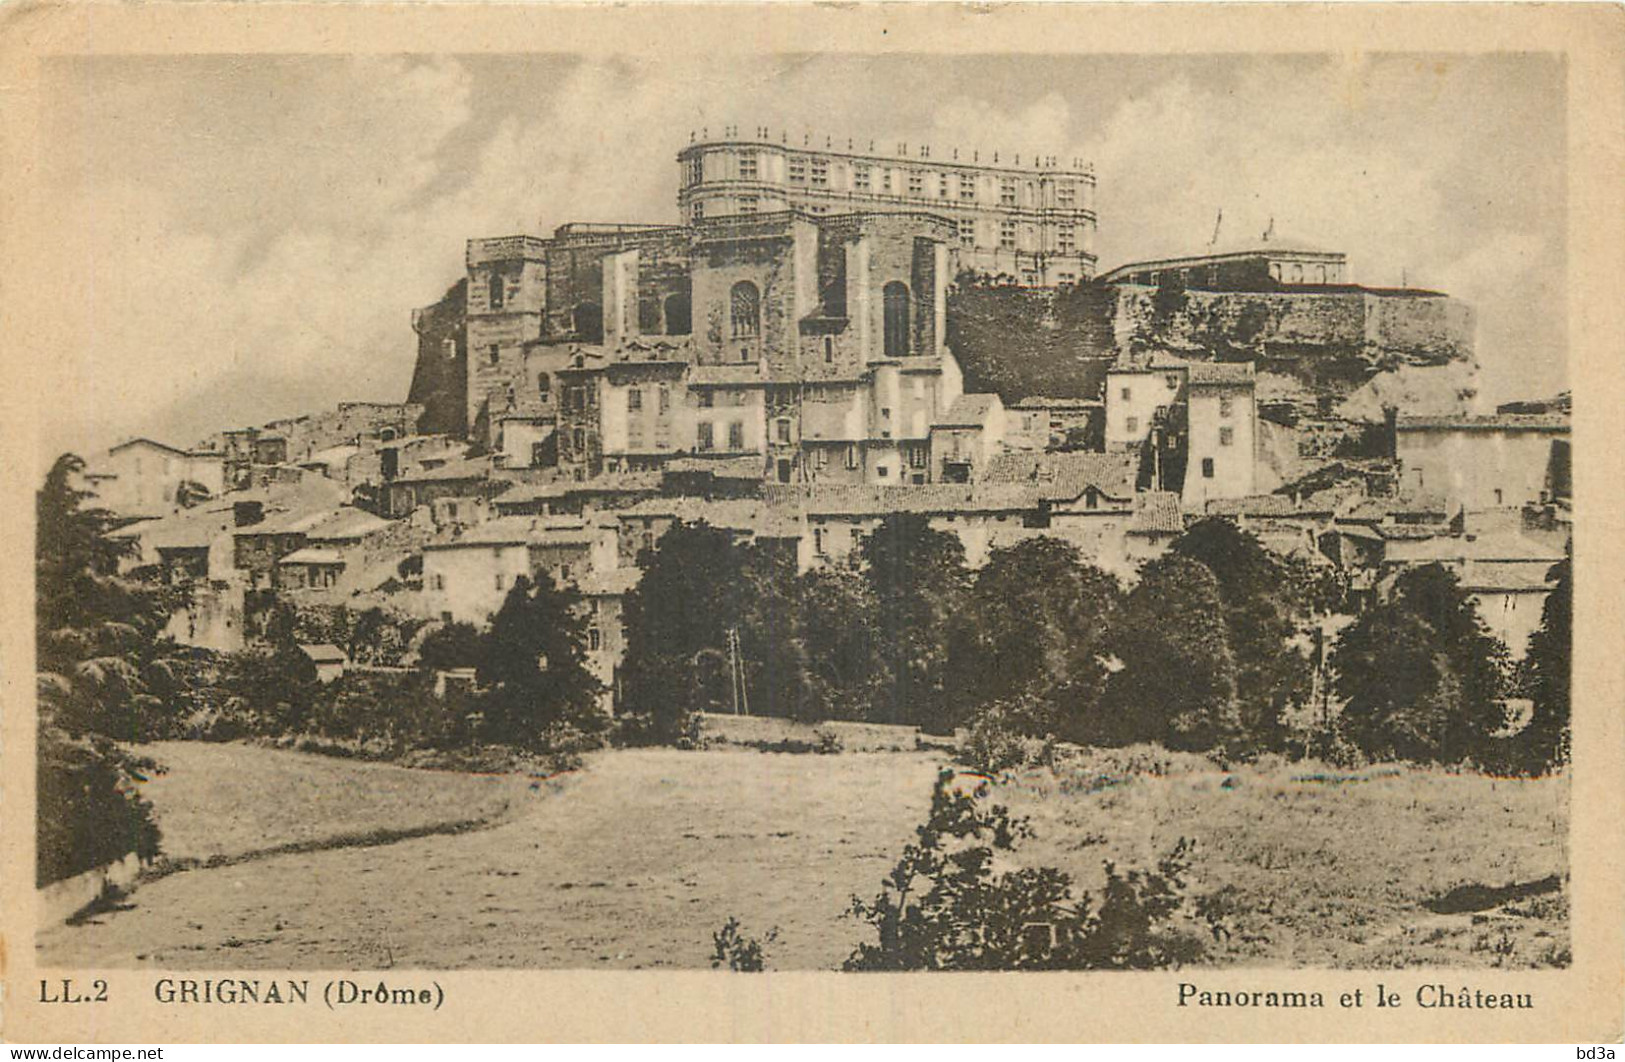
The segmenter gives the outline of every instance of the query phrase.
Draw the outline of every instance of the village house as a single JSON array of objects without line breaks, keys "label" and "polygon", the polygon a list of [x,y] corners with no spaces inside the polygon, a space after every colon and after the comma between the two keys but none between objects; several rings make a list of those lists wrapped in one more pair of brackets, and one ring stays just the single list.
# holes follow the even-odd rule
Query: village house
[{"label": "village house", "polygon": [[1569,492],[1569,417],[1562,413],[1500,413],[1486,416],[1398,416],[1393,424],[1395,455],[1401,465],[1401,482],[1406,490],[1440,493],[1454,506],[1472,511],[1543,504]]},{"label": "village house", "polygon": [[496,612],[519,577],[531,578],[544,570],[557,582],[572,586],[595,571],[606,571],[616,567],[616,530],[614,524],[566,518],[499,517],[423,547],[423,584],[418,612],[447,621],[485,624]]},{"label": "village house", "polygon": [[180,507],[186,490],[195,491],[199,497],[218,497],[226,488],[224,457],[218,452],[182,450],[147,438],[137,438],[118,444],[91,463],[84,473],[84,485],[94,496],[95,504],[123,516],[160,516]]}]

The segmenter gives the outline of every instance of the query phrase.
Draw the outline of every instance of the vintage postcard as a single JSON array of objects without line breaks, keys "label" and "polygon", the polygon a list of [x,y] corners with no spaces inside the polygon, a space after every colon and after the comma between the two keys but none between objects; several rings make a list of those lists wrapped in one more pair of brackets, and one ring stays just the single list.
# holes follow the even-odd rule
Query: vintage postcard
[{"label": "vintage postcard", "polygon": [[1625,19],[1614,5],[764,5],[17,5],[0,10],[5,471],[3,1036],[12,1041],[1087,1040],[1617,1042],[1625,1019],[1619,435]]}]

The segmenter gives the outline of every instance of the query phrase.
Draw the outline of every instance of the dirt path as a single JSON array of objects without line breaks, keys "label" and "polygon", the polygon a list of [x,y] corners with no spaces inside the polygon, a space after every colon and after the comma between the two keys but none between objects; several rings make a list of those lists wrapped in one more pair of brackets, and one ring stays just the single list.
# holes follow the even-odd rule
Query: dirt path
[{"label": "dirt path", "polygon": [[58,926],[40,935],[40,961],[56,965],[228,967],[706,967],[713,931],[734,915],[750,934],[781,928],[769,957],[779,970],[838,966],[865,928],[842,915],[853,892],[869,897],[927,808],[937,760],[917,753],[827,756],[651,750],[605,753],[556,793],[539,790],[511,821],[479,832],[418,838],[381,846],[275,855],[235,865],[182,872],[139,888],[127,909],[108,912],[81,926]]}]

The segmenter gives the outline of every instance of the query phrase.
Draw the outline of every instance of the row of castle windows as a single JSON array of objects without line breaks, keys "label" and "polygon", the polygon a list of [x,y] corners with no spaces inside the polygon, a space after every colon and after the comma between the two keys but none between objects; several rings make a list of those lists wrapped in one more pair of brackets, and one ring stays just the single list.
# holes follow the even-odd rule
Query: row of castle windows
[{"label": "row of castle windows", "polygon": [[[908,195],[919,197],[976,202],[979,197],[979,178],[968,174],[909,168],[901,171]],[[793,154],[786,160],[787,183],[818,189],[832,188],[830,160],[819,156]],[[894,169],[860,162],[836,163],[836,172],[848,170],[850,191],[890,194],[894,191]],[[1030,205],[1038,203],[1039,191],[1036,181],[1004,176],[996,179],[998,205],[1014,207],[1024,201]],[[762,179],[762,170],[757,152],[745,151],[737,156],[736,179],[751,181]],[[1055,205],[1070,210],[1077,204],[1076,182],[1068,179],[1055,182]],[[704,177],[701,158],[695,157],[689,161],[685,177],[690,186],[703,183]]]}]

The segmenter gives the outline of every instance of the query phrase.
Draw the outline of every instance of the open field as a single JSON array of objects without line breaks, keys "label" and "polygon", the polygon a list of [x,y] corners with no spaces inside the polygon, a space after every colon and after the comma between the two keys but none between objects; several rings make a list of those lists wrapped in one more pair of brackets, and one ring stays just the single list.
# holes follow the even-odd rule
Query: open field
[{"label": "open field", "polygon": [[[173,770],[148,789],[184,857],[247,851],[327,837],[344,838],[380,825],[491,817],[490,828],[417,837],[386,844],[288,852],[177,873],[142,885],[123,908],[40,933],[41,962],[75,966],[705,968],[713,932],[733,915],[752,936],[778,926],[768,965],[778,969],[836,968],[868,928],[844,915],[854,892],[869,899],[924,815],[941,752],[888,752],[800,755],[743,749],[611,751],[590,758],[587,770],[532,788],[525,779],[415,771],[238,745],[155,748]],[[1565,894],[1552,892],[1440,914],[1424,904],[1466,884],[1498,887],[1537,881],[1566,871],[1567,785],[1563,779],[1521,783],[1398,768],[1317,777],[1301,764],[1220,770],[1195,757],[1125,750],[1087,753],[1056,768],[1025,770],[994,786],[994,798],[1031,817],[1035,835],[1016,852],[1018,861],[1062,866],[1085,888],[1097,887],[1103,859],[1142,866],[1182,835],[1197,839],[1192,891],[1224,894],[1231,934],[1213,943],[1210,957],[1222,963],[1378,967],[1420,963],[1528,966],[1563,960],[1568,948]]]},{"label": "open field", "polygon": [[160,771],[141,787],[143,795],[153,802],[161,831],[164,856],[176,861],[235,859],[278,849],[471,826],[500,818],[526,796],[527,780],[518,776],[426,771],[239,744],[164,742],[140,747],[139,752],[157,761]]},{"label": "open field", "polygon": [[[1567,875],[1568,779],[1513,780],[1394,765],[1350,771],[1274,760],[1226,772],[1200,757],[1143,746],[1125,750],[1090,750],[1052,770],[1024,770],[996,786],[996,799],[1030,818],[1035,835],[1017,854],[1022,862],[1063,867],[1087,890],[1103,881],[1103,859],[1126,867],[1150,865],[1184,836],[1197,841],[1190,886],[1195,894],[1226,893],[1231,936],[1209,944],[1214,960],[1242,965],[1293,965],[1378,968],[1421,964],[1524,967],[1567,963],[1567,892],[1549,888]],[[1501,904],[1466,893],[1474,886],[1502,887],[1546,881],[1549,891]],[[1426,905],[1467,887],[1444,904],[1458,912],[1441,914]]]}]

